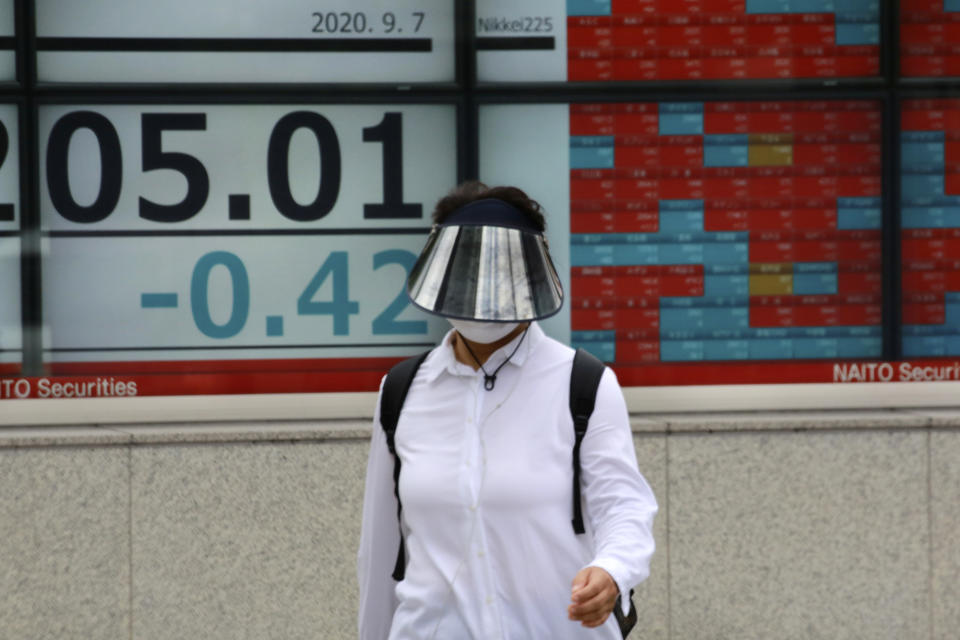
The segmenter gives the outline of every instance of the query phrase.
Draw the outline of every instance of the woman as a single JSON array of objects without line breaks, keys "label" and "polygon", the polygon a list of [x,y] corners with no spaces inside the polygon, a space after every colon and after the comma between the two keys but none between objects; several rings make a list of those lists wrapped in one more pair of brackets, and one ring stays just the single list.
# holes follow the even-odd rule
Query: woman
[{"label": "woman", "polygon": [[[359,633],[361,639],[484,638],[621,638],[619,627],[611,614],[620,594],[624,614],[630,605],[626,594],[647,576],[654,547],[652,524],[657,507],[651,490],[638,471],[626,407],[614,373],[607,368],[601,378],[594,411],[579,451],[585,532],[579,536],[571,525],[574,433],[568,402],[573,350],[545,335],[536,321],[559,311],[563,295],[543,237],[545,222],[539,205],[516,187],[491,188],[477,182],[464,184],[437,203],[433,231],[408,281],[408,293],[416,306],[449,319],[453,328],[427,356],[413,378],[396,428],[395,449],[401,463],[398,486],[402,508],[399,526],[392,457],[378,414],[375,418],[367,474],[358,570],[360,588]],[[400,550],[400,581],[390,576]]]}]

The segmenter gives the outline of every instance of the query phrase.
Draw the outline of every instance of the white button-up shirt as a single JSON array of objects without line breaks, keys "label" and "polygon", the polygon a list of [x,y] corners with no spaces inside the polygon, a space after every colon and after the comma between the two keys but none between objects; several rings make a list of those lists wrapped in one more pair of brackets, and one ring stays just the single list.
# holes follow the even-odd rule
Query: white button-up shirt
[{"label": "white button-up shirt", "polygon": [[[575,535],[572,525],[572,453],[575,437],[568,401],[573,350],[546,336],[533,322],[517,351],[499,371],[494,389],[485,391],[483,373],[455,360],[449,334],[421,365],[407,395],[394,440],[402,465],[399,485],[407,562],[405,578],[398,583],[391,578],[399,541],[392,458],[376,415],[367,472],[358,568],[360,590],[359,633],[361,640],[495,639],[508,640],[599,638],[619,640],[620,633],[612,614],[603,626],[592,630],[567,618],[573,577],[585,566],[602,567],[613,577],[623,595],[647,577],[654,548],[652,525],[657,505],[651,489],[638,471],[626,406],[614,373],[608,368],[602,377],[595,409],[581,448],[581,482],[586,534]],[[484,366],[491,373],[512,353],[520,337],[493,353]]]}]

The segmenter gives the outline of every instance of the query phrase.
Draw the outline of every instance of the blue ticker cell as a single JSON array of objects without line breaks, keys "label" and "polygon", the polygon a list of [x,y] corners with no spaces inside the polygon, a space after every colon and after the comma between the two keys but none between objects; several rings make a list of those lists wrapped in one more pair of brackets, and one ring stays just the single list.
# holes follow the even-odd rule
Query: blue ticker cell
[{"label": "blue ticker cell", "polygon": [[960,207],[960,196],[950,196],[942,194],[928,194],[927,196],[906,198],[902,197],[900,201],[902,206],[927,207]]},{"label": "blue ticker cell", "polygon": [[917,143],[943,143],[946,139],[945,131],[902,131],[900,135],[900,139],[902,143],[914,142]]},{"label": "blue ticker cell", "polygon": [[837,230],[880,229],[882,224],[882,212],[880,208],[838,208],[837,213]]},{"label": "blue ticker cell", "polygon": [[660,361],[667,362],[701,361],[704,360],[704,341],[660,341]]},{"label": "blue ticker cell", "polygon": [[721,296],[741,296],[749,294],[749,275],[704,275],[704,297]]},{"label": "blue ticker cell", "polygon": [[836,200],[838,207],[849,208],[877,208],[882,206],[882,197],[838,197]]},{"label": "blue ticker cell", "polygon": [[793,274],[835,274],[838,270],[837,262],[797,262],[793,264]]},{"label": "blue ticker cell", "polygon": [[699,297],[666,297],[661,300],[661,308],[689,308],[701,306],[709,301]]},{"label": "blue ticker cell", "polygon": [[659,228],[660,232],[673,233],[683,233],[702,232],[704,229],[704,213],[702,211],[668,211],[662,210],[659,214]]},{"label": "blue ticker cell", "polygon": [[904,171],[911,173],[910,168],[915,167],[925,167],[934,166],[943,169],[945,161],[945,143],[941,142],[901,142],[901,165]]},{"label": "blue ticker cell", "polygon": [[685,265],[696,264],[700,264],[704,262],[704,249],[705,245],[702,243],[680,243],[676,244],[663,244],[659,245],[659,263],[664,264]]},{"label": "blue ticker cell", "polygon": [[580,148],[584,147],[589,148],[604,147],[608,147],[612,148],[615,144],[615,137],[602,135],[594,136],[580,135],[580,136],[570,136],[570,146]]},{"label": "blue ticker cell", "polygon": [[680,331],[699,331],[706,328],[706,314],[704,309],[700,308],[689,308],[685,309],[667,308],[660,308],[660,324],[661,330]]},{"label": "blue ticker cell", "polygon": [[848,45],[852,46],[861,45],[874,45],[879,44],[879,25],[875,22],[860,23],[838,22],[835,26],[835,43],[838,45]]},{"label": "blue ticker cell", "polygon": [[610,169],[614,168],[614,147],[578,147],[570,146],[570,165],[571,169]]},{"label": "blue ticker cell", "polygon": [[661,338],[678,337],[676,332],[689,333],[688,337],[716,337],[720,336],[729,337],[749,337],[749,311],[747,307],[737,308],[714,308],[694,307],[692,308],[660,308],[660,316]]},{"label": "blue ticker cell", "polygon": [[832,13],[836,11],[836,0],[746,0],[746,13],[751,14],[792,13]]},{"label": "blue ticker cell", "polygon": [[582,348],[589,352],[604,362],[613,362],[616,360],[615,355],[615,342],[611,341],[607,342],[591,341],[578,342],[572,339],[571,346],[575,349]]},{"label": "blue ticker cell", "polygon": [[704,167],[744,167],[748,166],[749,158],[749,148],[747,144],[739,145],[714,145],[708,146],[705,144],[703,151],[703,163]]},{"label": "blue ticker cell", "polygon": [[838,342],[843,338],[794,338],[794,357],[800,359],[834,358],[839,356],[839,347]]},{"label": "blue ticker cell", "polygon": [[944,299],[947,304],[960,303],[960,292],[946,292],[944,295]]},{"label": "blue ticker cell", "polygon": [[708,275],[749,275],[749,264],[720,264],[704,264],[704,273]]},{"label": "blue ticker cell", "polygon": [[944,0],[944,12],[960,12],[960,0]]},{"label": "blue ticker cell", "polygon": [[677,341],[688,340],[747,340],[751,337],[749,331],[739,330],[726,330],[705,329],[693,331],[660,331],[660,339]]},{"label": "blue ticker cell", "polygon": [[701,135],[703,132],[703,113],[663,113],[663,105],[661,105],[661,112],[659,116],[659,134],[663,136],[674,135]]},{"label": "blue ticker cell", "polygon": [[838,340],[838,356],[841,358],[872,358],[882,356],[882,338],[842,338]]},{"label": "blue ticker cell", "polygon": [[616,335],[616,331],[606,331],[599,330],[595,331],[571,331],[571,340],[578,342],[610,342],[615,341]]},{"label": "blue ticker cell", "polygon": [[737,330],[741,331],[749,329],[749,308],[745,306],[740,308],[724,308],[710,309],[707,314],[707,326],[712,329],[718,331],[731,330]]},{"label": "blue ticker cell", "polygon": [[593,266],[614,265],[614,246],[610,245],[583,245],[571,244],[570,251],[570,258],[572,266]]},{"label": "blue ticker cell", "polygon": [[177,293],[141,293],[141,308],[176,308],[178,305],[178,297]]},{"label": "blue ticker cell", "polygon": [[904,336],[918,337],[927,336],[945,335],[957,333],[960,329],[957,327],[952,327],[942,324],[934,325],[903,325],[901,331]]},{"label": "blue ticker cell", "polygon": [[696,211],[703,212],[704,208],[704,199],[662,199],[658,201],[659,211]]},{"label": "blue ticker cell", "polygon": [[920,337],[910,336],[904,336],[902,340],[902,348],[904,357],[931,357],[948,355],[947,346],[948,336],[942,335],[938,336],[924,336]]},{"label": "blue ticker cell", "polygon": [[567,16],[573,16],[611,15],[612,0],[567,0],[566,4]]},{"label": "blue ticker cell", "polygon": [[745,242],[733,242],[727,243],[719,242],[704,244],[704,264],[749,264],[749,255],[748,244]]},{"label": "blue ticker cell", "polygon": [[925,175],[906,174],[901,177],[901,198],[919,198],[945,194],[945,181],[943,173],[936,175],[929,174]]},{"label": "blue ticker cell", "polygon": [[951,228],[960,227],[960,207],[904,207],[901,212],[901,226],[905,229],[944,228]]},{"label": "blue ticker cell", "polygon": [[709,360],[745,360],[749,358],[749,342],[745,340],[708,340],[703,342],[704,359]]},{"label": "blue ticker cell", "polygon": [[612,265],[619,266],[642,265],[649,265],[664,264],[660,251],[661,246],[654,244],[620,244],[614,246],[613,261]]},{"label": "blue ticker cell", "polygon": [[787,339],[753,339],[748,342],[749,358],[755,360],[768,360],[793,359],[793,339]]},{"label": "blue ticker cell", "polygon": [[945,348],[948,355],[960,355],[960,336],[956,335],[946,335]]},{"label": "blue ticker cell", "polygon": [[779,339],[796,337],[797,334],[794,328],[759,328],[754,330],[754,337],[757,339]]},{"label": "blue ticker cell", "polygon": [[960,303],[950,301],[945,299],[945,325],[952,327],[960,327]]},{"label": "blue ticker cell", "polygon": [[697,113],[702,114],[704,110],[703,102],[663,102],[659,104],[658,111],[661,116],[664,114],[691,113]]},{"label": "blue ticker cell", "polygon": [[735,307],[746,307],[750,305],[749,296],[712,297],[696,296],[690,297],[667,297],[661,298],[660,304],[661,308],[712,308]]},{"label": "blue ticker cell", "polygon": [[793,275],[793,295],[833,295],[837,294],[837,273],[800,273]]}]

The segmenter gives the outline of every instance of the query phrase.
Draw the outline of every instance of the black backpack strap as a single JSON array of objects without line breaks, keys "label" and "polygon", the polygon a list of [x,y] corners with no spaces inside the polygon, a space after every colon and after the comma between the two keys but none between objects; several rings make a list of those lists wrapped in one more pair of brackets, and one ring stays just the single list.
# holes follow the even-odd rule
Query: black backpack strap
[{"label": "black backpack strap", "polygon": [[[406,359],[393,366],[387,374],[381,394],[380,403],[380,422],[386,437],[388,449],[394,458],[394,493],[397,499],[397,513],[399,526],[402,509],[399,493],[399,482],[401,462],[395,448],[395,435],[402,407],[417,370],[430,352],[426,352]],[[405,550],[402,530],[401,526],[400,539],[396,563],[392,576],[397,582],[403,579],[405,571]]]},{"label": "black backpack strap", "polygon": [[575,440],[573,451],[573,528],[578,535],[585,532],[581,506],[580,477],[580,447],[587,430],[589,419],[594,410],[597,390],[605,368],[604,363],[581,347],[575,353],[570,381],[569,405],[574,424]]},{"label": "black backpack strap", "polygon": [[[580,445],[586,433],[589,419],[594,410],[597,390],[605,368],[603,362],[580,347],[575,354],[570,383],[570,410],[574,421],[575,439],[573,454],[574,477],[573,482],[573,505],[574,515],[572,523],[576,534],[585,533],[581,505],[580,478]],[[617,597],[613,612],[624,640],[637,622],[637,613],[632,597],[634,592],[632,588],[628,596],[630,602],[628,615],[624,616],[621,606],[621,596]]]}]

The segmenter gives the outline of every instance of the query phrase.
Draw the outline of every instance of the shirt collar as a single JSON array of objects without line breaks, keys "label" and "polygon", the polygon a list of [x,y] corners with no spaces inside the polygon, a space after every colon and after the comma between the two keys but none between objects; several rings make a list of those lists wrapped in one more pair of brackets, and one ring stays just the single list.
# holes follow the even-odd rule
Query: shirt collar
[{"label": "shirt collar", "polygon": [[[501,365],[508,356],[513,355],[507,363],[511,366],[522,366],[535,347],[545,335],[537,322],[532,320],[524,338],[522,333],[493,353],[488,359],[484,366],[490,371]],[[452,340],[455,330],[451,329],[445,335],[440,343],[429,355],[422,366],[427,382],[432,382],[443,373],[448,373],[452,375],[462,375],[466,366],[457,360],[452,345]],[[518,343],[522,338],[523,342],[518,348]],[[516,353],[512,352],[516,347]]]}]

